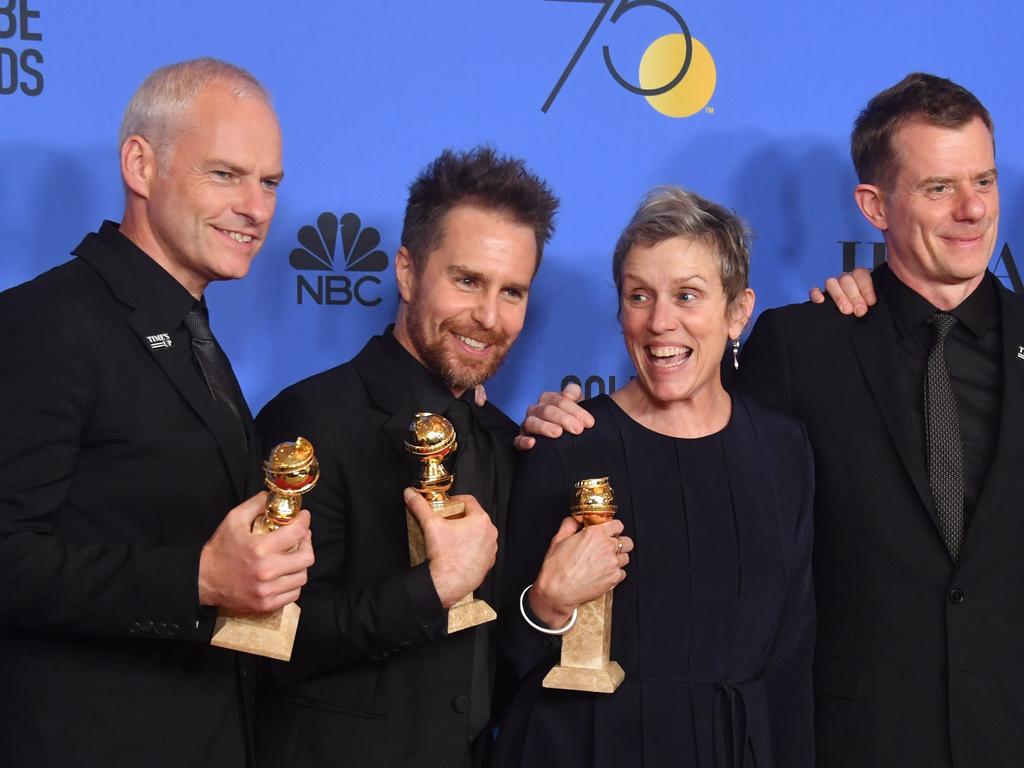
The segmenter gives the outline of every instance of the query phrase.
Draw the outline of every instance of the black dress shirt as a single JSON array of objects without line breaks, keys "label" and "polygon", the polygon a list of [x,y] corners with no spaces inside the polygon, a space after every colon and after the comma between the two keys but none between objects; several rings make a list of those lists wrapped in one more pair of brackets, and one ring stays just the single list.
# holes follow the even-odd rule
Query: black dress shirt
[{"label": "black dress shirt", "polygon": [[[984,485],[997,443],[1002,389],[1001,327],[997,293],[993,275],[987,272],[981,283],[962,303],[950,312],[959,319],[946,340],[945,356],[957,402],[963,449],[965,534]],[[923,386],[927,359],[934,340],[934,330],[928,323],[929,317],[939,310],[899,280],[885,264],[874,271],[879,288],[892,313],[899,364],[893,373],[901,401],[912,404],[913,433],[919,436],[922,456],[924,452]]]}]

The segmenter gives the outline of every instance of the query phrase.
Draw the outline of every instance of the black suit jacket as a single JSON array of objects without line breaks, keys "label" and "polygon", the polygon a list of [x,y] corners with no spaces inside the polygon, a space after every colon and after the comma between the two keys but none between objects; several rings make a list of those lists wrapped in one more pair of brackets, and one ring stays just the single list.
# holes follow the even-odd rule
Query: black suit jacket
[{"label": "black suit jacket", "polygon": [[1014,487],[1024,466],[1024,362],[1017,352],[1024,341],[1024,299],[1001,288],[1003,392],[996,454],[957,564],[950,560],[935,524],[936,514],[927,479],[922,436],[912,432],[905,404],[894,388],[892,372],[898,367],[893,322],[883,296],[863,320],[840,315],[831,304],[794,306],[763,312],[742,354],[739,385],[766,403],[800,418],[808,428],[816,458],[816,480],[814,569],[819,620],[815,672],[818,765],[824,768],[869,766],[997,768],[1022,765],[1024,750],[1024,564],[1024,506]]},{"label": "black suit jacket", "polygon": [[[447,637],[447,614],[439,600],[426,563],[410,569],[403,489],[412,483],[415,466],[402,448],[407,429],[417,411],[442,409],[452,397],[438,380],[419,380],[429,392],[412,389],[398,357],[407,353],[390,334],[372,339],[352,361],[287,388],[261,411],[256,422],[266,446],[301,434],[312,441],[321,466],[321,480],[303,501],[310,513],[317,558],[300,601],[302,610],[292,662],[272,667],[270,688],[260,698],[260,718],[273,718],[274,728],[257,733],[257,757],[261,765],[324,768],[337,765],[366,767],[463,766],[471,763],[467,725],[475,633],[492,631],[488,624]],[[495,456],[497,508],[489,511],[500,531],[511,482],[515,425],[493,405],[476,409],[479,438],[489,440]],[[490,598],[485,588],[476,595]]]},{"label": "black suit jacket", "polygon": [[[166,326],[146,288],[156,279],[172,279],[107,222],[99,235],[88,235],[75,252],[78,258],[0,295],[0,583],[0,762],[3,766],[146,765],[174,767],[244,765],[248,755],[242,682],[236,654],[208,646],[212,617],[198,608],[197,579],[200,550],[228,510],[253,492],[259,466],[248,460],[235,428],[219,411],[193,365],[187,330]],[[152,349],[148,337],[166,332],[173,345]]]}]

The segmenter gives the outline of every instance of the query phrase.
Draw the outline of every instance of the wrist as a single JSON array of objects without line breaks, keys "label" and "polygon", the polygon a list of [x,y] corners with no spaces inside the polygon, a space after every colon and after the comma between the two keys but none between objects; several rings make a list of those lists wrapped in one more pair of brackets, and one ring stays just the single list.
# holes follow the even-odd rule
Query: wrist
[{"label": "wrist", "polygon": [[443,567],[439,564],[437,560],[430,560],[428,563],[429,572],[434,588],[441,603],[444,609],[448,609],[458,601],[463,595],[454,594],[458,591],[456,584],[455,586]]},{"label": "wrist", "polygon": [[571,613],[567,621],[554,628],[549,624],[545,626],[536,622],[542,620],[532,612],[532,607],[528,608],[527,594],[530,592],[534,585],[529,585],[521,592],[519,603],[520,612],[522,617],[529,626],[538,631],[545,634],[558,636],[566,634],[574,627],[578,616],[578,612],[575,608]]},{"label": "wrist", "polygon": [[199,558],[197,580],[197,588],[198,602],[200,606],[214,606],[218,604],[215,596],[214,591],[209,583],[208,574],[210,566],[210,547],[207,542],[202,548]]},{"label": "wrist", "polygon": [[557,590],[552,590],[549,583],[542,573],[527,594],[527,600],[530,609],[534,616],[550,627],[556,628],[564,626],[571,618],[577,607],[559,599]]}]

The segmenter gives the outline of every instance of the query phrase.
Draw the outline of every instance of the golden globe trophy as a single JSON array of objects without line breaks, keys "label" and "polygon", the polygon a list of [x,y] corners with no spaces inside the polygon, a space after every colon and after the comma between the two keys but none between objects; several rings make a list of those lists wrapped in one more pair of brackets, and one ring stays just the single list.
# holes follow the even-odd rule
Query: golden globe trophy
[{"label": "golden globe trophy", "polygon": [[[562,637],[560,664],[551,669],[543,681],[543,687],[549,688],[604,693],[613,693],[624,680],[624,672],[618,663],[610,660],[613,589],[603,595],[579,606],[576,625]],[[575,484],[575,498],[570,514],[584,527],[610,521],[615,514],[614,493],[606,477],[581,480]]]},{"label": "golden globe trophy", "polygon": [[[426,499],[437,513],[447,519],[459,518],[465,515],[465,503],[450,500],[447,494],[454,481],[454,476],[446,470],[443,461],[458,449],[455,431],[451,423],[444,416],[428,413],[417,413],[407,432],[404,449],[422,463],[422,474],[411,486]],[[472,591],[448,609],[448,634],[495,620],[496,612],[483,600],[475,599]],[[423,531],[415,517],[406,510],[410,564],[414,567],[426,561],[426,549]]]},{"label": "golden globe trophy", "polygon": [[[294,441],[282,443],[275,447],[264,464],[265,484],[269,492],[265,507],[265,513],[254,520],[251,531],[255,535],[263,535],[291,523],[301,508],[301,496],[313,488],[319,477],[319,467],[310,442],[301,436]],[[221,609],[217,614],[211,645],[286,661],[290,659],[300,612],[299,606],[294,602],[274,611],[262,614],[237,612]]]}]

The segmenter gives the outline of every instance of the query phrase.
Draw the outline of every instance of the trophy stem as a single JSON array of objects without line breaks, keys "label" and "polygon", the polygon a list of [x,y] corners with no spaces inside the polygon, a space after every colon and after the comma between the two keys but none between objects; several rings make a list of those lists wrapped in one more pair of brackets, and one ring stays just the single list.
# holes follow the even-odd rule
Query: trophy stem
[{"label": "trophy stem", "polygon": [[[289,662],[299,619],[300,609],[297,604],[292,603],[269,613],[244,613],[219,609],[210,645]],[[282,526],[268,513],[257,517],[253,522],[251,530],[253,535],[265,535]],[[268,500],[268,509],[272,503]],[[271,497],[277,495],[272,492]]]},{"label": "trophy stem", "polygon": [[[448,611],[448,635],[468,628],[492,621],[496,618],[496,613],[486,601],[475,599],[472,591],[451,606]],[[421,526],[412,514],[406,509],[410,565],[414,567],[426,561],[425,541]],[[465,515],[465,506],[463,502],[455,502],[448,500],[441,504],[435,504],[436,513],[447,519],[456,518]]]},{"label": "trophy stem", "polygon": [[611,618],[614,592],[610,590],[605,594],[578,607],[577,623],[562,639],[560,664],[550,670],[543,680],[543,687],[591,692],[613,693],[624,679],[624,672],[618,663],[610,660],[611,630]]}]

